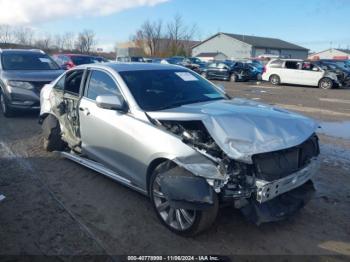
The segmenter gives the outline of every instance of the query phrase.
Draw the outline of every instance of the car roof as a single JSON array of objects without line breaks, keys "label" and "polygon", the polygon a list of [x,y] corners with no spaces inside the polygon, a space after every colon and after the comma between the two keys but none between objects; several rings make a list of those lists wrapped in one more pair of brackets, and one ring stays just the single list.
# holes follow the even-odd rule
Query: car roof
[{"label": "car roof", "polygon": [[82,54],[76,54],[64,53],[60,53],[58,54],[54,54],[55,56],[62,55],[72,57],[76,56],[83,57],[95,57],[97,56]]},{"label": "car roof", "polygon": [[110,63],[97,64],[93,64],[81,65],[75,68],[78,68],[76,69],[96,68],[107,69],[111,69],[117,72],[136,71],[158,70],[188,70],[184,67],[178,66],[177,65],[152,63],[128,63],[112,62],[108,62]]},{"label": "car roof", "polygon": [[0,53],[13,54],[17,54],[30,53],[43,54],[47,54],[43,51],[38,49],[0,49],[1,51]]}]

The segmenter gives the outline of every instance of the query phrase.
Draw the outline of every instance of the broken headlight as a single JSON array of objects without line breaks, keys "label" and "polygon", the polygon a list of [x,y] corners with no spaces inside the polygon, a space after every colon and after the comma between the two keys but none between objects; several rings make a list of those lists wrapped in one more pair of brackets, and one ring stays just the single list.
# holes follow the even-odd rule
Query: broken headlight
[{"label": "broken headlight", "polygon": [[222,191],[225,198],[250,198],[251,194],[255,189],[255,177],[254,166],[232,160],[226,157],[220,164],[219,168],[221,173],[226,173],[229,177],[228,181]]}]

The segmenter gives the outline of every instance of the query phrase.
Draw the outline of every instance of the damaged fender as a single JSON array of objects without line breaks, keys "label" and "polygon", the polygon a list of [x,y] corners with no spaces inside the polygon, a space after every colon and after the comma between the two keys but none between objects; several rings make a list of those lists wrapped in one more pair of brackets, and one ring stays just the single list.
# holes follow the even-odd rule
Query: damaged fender
[{"label": "damaged fender", "polygon": [[214,205],[214,196],[215,192],[205,179],[201,177],[194,176],[186,170],[180,167],[176,167],[162,174],[160,180],[160,184],[163,192],[166,198],[168,199],[170,206],[176,209],[180,209],[201,210],[209,208]]}]

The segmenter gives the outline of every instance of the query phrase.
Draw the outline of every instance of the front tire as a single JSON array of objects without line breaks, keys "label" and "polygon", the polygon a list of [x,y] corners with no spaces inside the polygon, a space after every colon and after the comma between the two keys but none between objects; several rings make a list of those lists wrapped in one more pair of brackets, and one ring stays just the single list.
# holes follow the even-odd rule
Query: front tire
[{"label": "front tire", "polygon": [[62,140],[61,135],[61,131],[59,121],[54,117],[50,115],[44,119],[43,124],[43,147],[46,151],[50,152],[57,151],[63,151],[66,147],[66,143]]},{"label": "front tire", "polygon": [[271,75],[269,81],[270,79],[270,83],[274,85],[280,85],[281,81],[280,82],[280,77],[277,75]]},{"label": "front tire", "polygon": [[212,225],[216,218],[218,211],[218,199],[216,194],[214,194],[214,205],[208,209],[202,210],[194,210],[176,209],[171,207],[167,199],[161,190],[160,181],[160,175],[169,170],[178,167],[170,161],[167,161],[157,167],[152,174],[150,181],[149,189],[151,201],[157,216],[163,225],[176,234],[187,237],[192,237],[206,230]]},{"label": "front tire", "polygon": [[332,79],[328,78],[324,78],[320,80],[319,84],[319,88],[324,89],[332,89],[334,87],[334,83]]},{"label": "front tire", "polygon": [[0,103],[1,109],[3,113],[4,116],[8,118],[14,116],[14,112],[15,113],[13,109],[8,105],[8,102],[5,96],[1,90],[0,91]]}]

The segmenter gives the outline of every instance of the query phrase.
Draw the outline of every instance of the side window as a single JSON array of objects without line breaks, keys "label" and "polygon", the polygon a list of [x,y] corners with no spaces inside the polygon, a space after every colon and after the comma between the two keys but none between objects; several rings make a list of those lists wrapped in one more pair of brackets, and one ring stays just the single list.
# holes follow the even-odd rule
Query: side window
[{"label": "side window", "polygon": [[86,97],[90,99],[95,100],[97,96],[104,95],[121,95],[121,94],[114,80],[107,74],[101,71],[92,71],[91,74],[90,78],[86,95]]},{"label": "side window", "polygon": [[212,63],[207,66],[210,68],[216,68],[216,63]]},{"label": "side window", "polygon": [[65,92],[68,92],[75,95],[79,95],[80,87],[83,75],[84,70],[74,70],[76,71],[69,72],[66,74],[65,87]]},{"label": "side window", "polygon": [[281,68],[283,63],[281,60],[276,60],[272,61],[269,65],[269,67],[274,68]]},{"label": "side window", "polygon": [[299,67],[298,62],[292,61],[288,61],[285,63],[285,67],[288,69],[299,69]]}]

